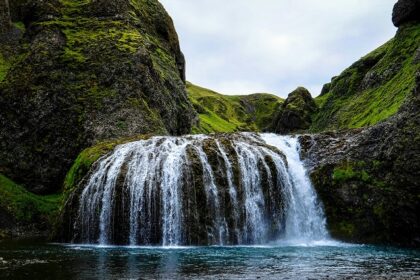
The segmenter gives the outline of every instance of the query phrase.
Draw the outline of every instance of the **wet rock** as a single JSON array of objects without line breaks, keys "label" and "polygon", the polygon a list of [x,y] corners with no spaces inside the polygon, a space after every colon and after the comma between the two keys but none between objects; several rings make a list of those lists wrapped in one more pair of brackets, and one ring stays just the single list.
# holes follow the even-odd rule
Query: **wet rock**
[{"label": "wet rock", "polygon": [[306,158],[313,182],[324,205],[329,228],[334,237],[354,242],[384,243],[418,247],[420,227],[419,219],[420,205],[418,198],[420,194],[420,127],[420,73],[417,73],[417,87],[401,108],[398,114],[386,121],[369,128],[302,136],[302,156]]}]

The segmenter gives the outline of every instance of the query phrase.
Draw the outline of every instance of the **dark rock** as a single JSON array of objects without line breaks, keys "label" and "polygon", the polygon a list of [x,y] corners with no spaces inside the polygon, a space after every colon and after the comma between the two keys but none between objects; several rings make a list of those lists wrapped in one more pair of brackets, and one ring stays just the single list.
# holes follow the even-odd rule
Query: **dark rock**
[{"label": "dark rock", "polygon": [[11,21],[9,5],[9,1],[7,0],[0,0],[0,33],[3,33],[7,31],[11,28]]},{"label": "dark rock", "polygon": [[302,147],[302,155],[306,158],[315,187],[325,207],[329,229],[334,237],[354,242],[384,243],[418,247],[420,227],[420,203],[418,199],[420,195],[420,128],[420,71],[417,75],[417,87],[401,108],[398,114],[386,121],[369,128],[337,132],[324,133],[301,137]]},{"label": "dark rock", "polygon": [[392,19],[393,22],[396,27],[398,27],[407,22],[412,21],[419,21],[420,19],[420,0],[399,0],[395,5],[393,10]]},{"label": "dark rock", "polygon": [[311,95],[308,90],[302,87],[296,88],[296,90],[289,94],[287,99],[282,105],[272,125],[272,131],[280,134],[284,134],[296,132],[304,130],[309,128],[311,124],[311,115],[317,110],[317,106]]},{"label": "dark rock", "polygon": [[16,6],[16,16],[25,22],[26,32],[15,47],[4,43],[0,48],[0,52],[12,65],[0,87],[0,127],[0,171],[15,181],[24,185],[33,192],[42,193],[53,192],[61,187],[65,174],[78,154],[85,148],[97,142],[148,133],[163,134],[182,134],[189,133],[196,114],[188,99],[185,88],[185,62],[172,21],[158,0],[112,1],[98,0],[87,3],[83,1],[73,4],[56,0],[30,1],[26,4]]}]

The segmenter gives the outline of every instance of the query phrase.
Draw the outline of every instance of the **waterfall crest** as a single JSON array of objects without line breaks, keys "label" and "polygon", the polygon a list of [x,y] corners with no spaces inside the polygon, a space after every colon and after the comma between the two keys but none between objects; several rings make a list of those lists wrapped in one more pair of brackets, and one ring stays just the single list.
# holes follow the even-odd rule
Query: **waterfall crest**
[{"label": "waterfall crest", "polygon": [[299,156],[299,142],[297,138],[267,134],[240,133],[205,136],[204,135],[177,137],[158,137],[117,146],[114,151],[99,160],[87,179],[77,203],[77,214],[73,222],[73,236],[71,242],[84,243],[128,245],[161,245],[165,246],[188,245],[218,245],[263,244],[280,240],[321,240],[327,238],[324,215]]}]

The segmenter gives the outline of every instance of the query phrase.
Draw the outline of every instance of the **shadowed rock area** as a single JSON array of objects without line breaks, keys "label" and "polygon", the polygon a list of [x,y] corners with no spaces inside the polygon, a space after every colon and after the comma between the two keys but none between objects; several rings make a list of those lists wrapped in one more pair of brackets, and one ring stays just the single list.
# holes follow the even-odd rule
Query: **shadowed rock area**
[{"label": "shadowed rock area", "polygon": [[[185,61],[179,47],[178,38],[171,19],[157,0],[112,1],[106,0],[83,0],[68,1],[49,0],[45,1],[14,1],[10,8],[15,23],[13,28],[3,30],[0,46],[0,56],[2,67],[0,71],[0,127],[0,172],[34,192],[45,193],[54,191],[61,187],[65,174],[80,151],[100,141],[147,133],[176,134],[189,133],[196,114],[189,101],[185,89]],[[0,13],[4,14],[3,0]]]},{"label": "shadowed rock area", "polygon": [[392,16],[392,20],[395,26],[398,27],[402,25],[403,23],[411,21],[416,21],[420,20],[420,1],[418,0],[399,0],[394,7]]}]

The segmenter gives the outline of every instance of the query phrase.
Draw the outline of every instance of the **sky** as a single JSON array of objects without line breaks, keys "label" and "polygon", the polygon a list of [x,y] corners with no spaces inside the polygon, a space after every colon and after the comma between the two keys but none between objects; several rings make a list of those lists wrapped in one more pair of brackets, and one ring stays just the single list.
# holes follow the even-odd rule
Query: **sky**
[{"label": "sky", "polygon": [[187,60],[187,80],[198,85],[226,94],[246,94],[266,92],[285,97],[298,86],[303,86],[309,89],[313,96],[318,96],[323,85],[339,74],[354,62],[390,39],[395,35],[396,29],[391,22],[392,8],[397,0],[160,0],[172,17],[179,36],[181,48]]}]

